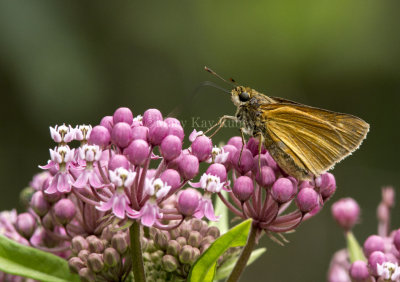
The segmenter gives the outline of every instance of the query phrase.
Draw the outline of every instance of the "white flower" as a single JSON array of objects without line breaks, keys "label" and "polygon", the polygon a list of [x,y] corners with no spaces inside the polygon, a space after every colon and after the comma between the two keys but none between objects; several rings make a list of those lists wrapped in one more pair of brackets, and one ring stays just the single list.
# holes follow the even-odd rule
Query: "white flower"
[{"label": "white flower", "polygon": [[89,139],[92,128],[92,126],[90,125],[80,125],[79,127],[78,125],[76,129],[75,127],[75,140],[76,140],[80,141]]},{"label": "white flower", "polygon": [[51,159],[52,161],[60,164],[61,163],[67,163],[73,160],[75,151],[73,148],[72,150],[67,146],[59,146],[61,147],[57,147],[53,150],[50,149],[50,153]]},{"label": "white flower", "polygon": [[400,277],[400,269],[397,263],[385,262],[382,264],[377,264],[377,272],[379,276],[385,280],[394,281],[398,281],[398,280]]},{"label": "white flower", "polygon": [[136,174],[135,172],[129,171],[122,167],[120,167],[112,171],[110,169],[109,173],[111,182],[117,187],[122,187],[120,186],[129,187],[132,185],[135,178]]},{"label": "white flower", "polygon": [[203,131],[197,131],[195,128],[192,133],[189,136],[189,141],[192,142],[199,136],[203,135]]},{"label": "white flower", "polygon": [[144,191],[147,195],[152,196],[156,195],[156,198],[161,198],[167,195],[171,188],[171,186],[170,186],[165,183],[159,178],[155,179],[152,179],[146,183],[145,182]]},{"label": "white flower", "polygon": [[69,125],[68,127],[64,124],[60,126],[50,127],[50,131],[51,137],[56,143],[64,142],[67,143],[72,141],[75,136],[75,129],[73,128]]},{"label": "white flower", "polygon": [[222,182],[221,184],[220,177],[209,174],[204,173],[201,177],[200,180],[200,186],[206,191],[214,193],[219,193],[223,187],[224,184]]},{"label": "white flower", "polygon": [[213,147],[211,154],[211,158],[207,161],[210,162],[211,162],[223,164],[227,161],[229,154],[229,152],[225,152],[224,149],[216,146]]},{"label": "white flower", "polygon": [[80,149],[79,153],[80,159],[85,160],[89,162],[92,162],[100,160],[102,153],[99,146],[95,145],[88,145],[86,144],[80,148]]}]

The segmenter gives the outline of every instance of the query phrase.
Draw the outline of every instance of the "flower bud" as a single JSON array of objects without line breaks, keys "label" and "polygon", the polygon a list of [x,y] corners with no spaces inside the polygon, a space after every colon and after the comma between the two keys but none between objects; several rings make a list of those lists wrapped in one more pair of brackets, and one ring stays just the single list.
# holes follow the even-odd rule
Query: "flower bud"
[{"label": "flower bud", "polygon": [[82,281],[87,282],[94,282],[96,280],[96,276],[95,273],[88,268],[83,268],[79,270],[79,275]]},{"label": "flower bud", "polygon": [[178,268],[179,264],[176,258],[172,256],[167,254],[168,255],[164,255],[162,259],[162,265],[164,270],[168,272],[173,272]]},{"label": "flower bud", "polygon": [[38,191],[33,194],[33,195],[30,202],[30,205],[35,212],[38,216],[43,217],[49,210],[50,206],[48,202],[45,199],[42,191]]},{"label": "flower bud", "polygon": [[110,143],[111,137],[110,132],[106,127],[99,125],[92,128],[90,135],[88,142],[91,144],[97,145],[104,148],[105,147]]},{"label": "flower bud", "polygon": [[368,269],[367,263],[363,261],[356,261],[351,264],[349,272],[351,278],[355,280],[356,281],[366,281],[370,276]]},{"label": "flower bud", "polygon": [[126,156],[120,154],[116,154],[112,156],[108,162],[108,169],[111,170],[115,170],[120,167],[122,167],[126,169],[127,171],[129,168],[129,162]]},{"label": "flower bud", "polygon": [[132,124],[133,120],[133,116],[132,111],[128,108],[124,107],[120,107],[114,112],[113,117],[113,123],[116,124],[120,122],[124,122],[130,125]]},{"label": "flower bud", "polygon": [[15,226],[16,224],[16,230],[24,237],[28,239],[30,238],[35,230],[36,226],[36,222],[34,217],[29,213],[23,213],[18,215],[16,221]]},{"label": "flower bud", "polygon": [[187,264],[191,263],[193,254],[192,247],[189,245],[185,245],[181,250],[180,254],[179,255],[179,259],[181,263]]},{"label": "flower bud", "polygon": [[318,206],[318,200],[319,196],[317,192],[314,189],[310,188],[304,188],[299,191],[296,201],[298,207],[301,212],[305,213],[309,212]]},{"label": "flower bud", "polygon": [[149,128],[144,126],[137,126],[132,128],[132,139],[135,140],[139,139],[143,140],[147,142],[148,140]]},{"label": "flower bud", "polygon": [[368,258],[373,252],[377,251],[384,252],[385,243],[383,238],[377,235],[370,235],[365,241],[363,247],[364,253]]},{"label": "flower bud", "polygon": [[143,140],[139,139],[132,141],[127,148],[124,149],[124,155],[126,155],[129,161],[133,163],[135,166],[142,165],[143,165],[145,161],[149,158],[150,150],[150,148],[147,142]]},{"label": "flower bud", "polygon": [[395,197],[395,193],[393,188],[391,187],[384,187],[386,188],[382,188],[382,201],[387,207],[392,208],[394,205]]},{"label": "flower bud", "polygon": [[181,236],[179,237],[177,237],[176,240],[181,246],[182,247],[186,245],[187,241],[185,237]]},{"label": "flower bud", "polygon": [[42,226],[47,230],[53,231],[55,226],[55,223],[52,215],[51,212],[49,212],[43,217],[42,222]]},{"label": "flower bud", "polygon": [[[254,157],[255,156],[259,154],[259,139],[257,138],[251,137],[248,141],[246,145],[246,148],[250,150]],[[266,149],[262,145],[261,154],[264,154],[266,151]]]},{"label": "flower bud", "polygon": [[203,223],[201,219],[200,219],[195,218],[191,220],[190,223],[192,227],[192,230],[196,231],[200,231],[202,229],[203,225]]},{"label": "flower bud", "polygon": [[167,124],[163,121],[155,121],[149,128],[149,139],[151,144],[154,145],[160,145],[164,138],[167,136],[168,132],[169,129]]},{"label": "flower bud", "polygon": [[88,255],[90,254],[89,250],[82,250],[78,253],[78,257],[85,263],[87,262]]},{"label": "flower bud", "polygon": [[119,234],[115,234],[112,239],[111,242],[112,247],[117,250],[120,254],[124,254],[127,251],[128,247],[128,243],[125,235],[120,233]]},{"label": "flower bud", "polygon": [[156,245],[159,249],[166,250],[168,243],[169,238],[167,237],[166,233],[162,232],[163,231],[158,231],[155,236],[154,241]]},{"label": "flower bud", "polygon": [[221,182],[225,182],[227,179],[227,172],[225,166],[219,163],[213,163],[215,164],[211,164],[206,171],[207,174],[210,174],[219,177]]},{"label": "flower bud", "polygon": [[335,177],[330,173],[324,173],[316,178],[315,181],[316,186],[319,187],[321,196],[325,199],[329,198],[336,190],[336,184]]},{"label": "flower bud", "polygon": [[88,249],[88,243],[86,240],[86,239],[79,235],[74,237],[71,242],[71,247],[72,251],[76,254],[78,254],[81,250]]},{"label": "flower bud", "polygon": [[193,141],[191,146],[192,150],[192,154],[196,156],[200,162],[206,161],[206,160],[210,158],[211,153],[212,149],[212,143],[211,139],[203,135],[199,136]]},{"label": "flower bud", "polygon": [[191,264],[193,264],[199,257],[201,253],[199,249],[198,248],[194,248],[192,249],[193,251],[193,255]]},{"label": "flower bud", "polygon": [[168,243],[166,253],[173,256],[178,256],[179,252],[180,252],[181,246],[176,240],[169,240]]},{"label": "flower bud", "polygon": [[77,257],[73,257],[68,260],[68,264],[71,271],[71,272],[78,273],[80,270],[81,269],[85,267],[85,263],[79,258]]},{"label": "flower bud", "polygon": [[49,194],[47,193],[43,193],[43,197],[46,198],[44,199],[50,203],[54,203],[58,201],[59,201],[59,198],[60,200],[62,194],[60,192],[56,191],[57,192]]},{"label": "flower bud", "polygon": [[237,150],[237,148],[235,146],[231,145],[225,145],[224,147],[223,145],[223,150],[228,153],[228,158],[224,165],[226,166],[227,170],[231,169],[233,167],[234,161],[234,155],[236,154]]},{"label": "flower bud", "polygon": [[196,156],[190,155],[183,155],[179,162],[179,169],[184,179],[187,180],[191,179],[198,174],[199,170],[199,161]]},{"label": "flower bud", "polygon": [[199,247],[202,241],[202,237],[200,233],[197,231],[191,231],[188,238],[187,243],[193,247],[197,248],[198,247]]},{"label": "flower bud", "polygon": [[56,203],[53,209],[55,218],[60,225],[65,225],[69,223],[74,217],[76,213],[76,209],[74,204],[71,200],[67,199],[62,199]]},{"label": "flower bud", "polygon": [[144,126],[150,127],[154,122],[158,121],[162,121],[163,118],[161,113],[159,110],[155,109],[148,109],[150,110],[146,110],[143,115],[143,122]]},{"label": "flower bud", "polygon": [[207,236],[205,236],[202,241],[201,243],[201,247],[202,246],[206,244],[210,245],[211,244],[215,241],[215,238],[213,236],[209,235]]},{"label": "flower bud", "polygon": [[198,207],[200,202],[200,197],[199,192],[193,189],[189,188],[180,193],[178,198],[177,207],[178,211],[182,214],[186,216],[192,216]]},{"label": "flower bud", "polygon": [[242,153],[241,150],[237,150],[233,158],[233,165],[238,172],[243,175],[252,170],[254,165],[253,156],[251,152],[247,149],[243,149]]},{"label": "flower bud", "polygon": [[111,135],[112,128],[114,124],[113,121],[113,117],[111,116],[105,116],[105,118],[104,116],[100,122],[100,126],[102,126],[106,128],[109,132]]},{"label": "flower bud", "polygon": [[286,178],[280,178],[276,180],[271,189],[271,195],[274,200],[281,204],[289,201],[293,196],[296,191],[292,182],[290,179]]},{"label": "flower bud", "polygon": [[243,141],[241,137],[239,136],[233,136],[235,137],[231,137],[227,143],[227,145],[231,145],[234,146],[239,152],[242,149],[243,145]]},{"label": "flower bud", "polygon": [[157,265],[161,263],[163,255],[164,255],[164,252],[160,250],[156,250],[158,251],[153,252],[150,256],[151,261],[155,264]]},{"label": "flower bud", "polygon": [[104,262],[105,265],[109,267],[114,267],[119,263],[121,262],[121,258],[118,252],[113,248],[109,247],[110,248],[105,249],[103,256]]},{"label": "flower bud", "polygon": [[400,229],[399,229],[396,231],[395,232],[393,239],[393,243],[397,250],[398,251],[400,252]]},{"label": "flower bud", "polygon": [[217,226],[213,226],[209,227],[206,233],[207,236],[211,236],[215,239],[217,239],[220,235],[220,231]]},{"label": "flower bud", "polygon": [[254,189],[253,182],[251,178],[247,176],[239,176],[241,177],[237,178],[232,188],[232,191],[235,195],[241,202],[245,202],[246,201],[251,197],[254,191]]},{"label": "flower bud", "polygon": [[368,265],[372,273],[372,275],[377,276],[377,265],[380,264],[382,265],[386,260],[385,254],[383,252],[379,251],[374,251],[376,252],[371,253],[369,257],[368,258]]},{"label": "flower bud", "polygon": [[180,155],[182,150],[182,142],[177,136],[173,135],[167,135],[162,141],[160,147],[162,155],[163,156],[165,160],[169,161],[174,159]]},{"label": "flower bud", "polygon": [[116,124],[115,124],[112,130],[111,135],[112,142],[118,146],[118,147],[123,148],[127,147],[132,140],[132,131],[130,125],[124,122],[120,122]]},{"label": "flower bud", "polygon": [[105,247],[103,241],[98,238],[94,235],[91,235],[86,238],[86,239],[88,243],[88,248],[91,253],[101,253],[104,251]]},{"label": "flower bud", "polygon": [[169,122],[168,118],[164,120],[168,125],[169,129],[168,131],[168,135],[172,135],[177,136],[182,142],[184,138],[184,131],[181,125],[178,120],[178,123],[173,123]]},{"label": "flower bud", "polygon": [[181,180],[180,175],[176,170],[172,169],[167,169],[160,175],[160,179],[164,182],[168,184],[173,189],[175,189],[179,187],[181,183]]},{"label": "flower bud", "polygon": [[347,231],[352,229],[352,227],[356,224],[359,219],[360,210],[359,206],[355,200],[351,198],[343,198],[333,204],[331,210],[333,217],[340,227]]},{"label": "flower bud", "polygon": [[267,187],[271,185],[275,182],[276,178],[275,173],[271,167],[267,166],[262,166],[261,169],[261,175],[259,170],[257,170],[256,175],[256,182],[262,187]]},{"label": "flower bud", "polygon": [[93,272],[97,273],[104,269],[104,264],[103,259],[101,254],[96,253],[92,253],[88,255],[87,262],[88,266]]}]

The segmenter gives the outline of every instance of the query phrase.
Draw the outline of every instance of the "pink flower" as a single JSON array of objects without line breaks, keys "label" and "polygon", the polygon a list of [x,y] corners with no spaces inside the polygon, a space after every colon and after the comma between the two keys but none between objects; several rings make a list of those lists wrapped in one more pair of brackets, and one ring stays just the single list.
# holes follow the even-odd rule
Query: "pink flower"
[{"label": "pink flower", "polygon": [[204,173],[201,177],[199,182],[196,183],[190,182],[189,183],[192,187],[197,188],[203,188],[205,191],[213,193],[219,193],[224,186],[225,182],[221,182],[219,177],[210,174]]},{"label": "pink flower", "polygon": [[156,178],[158,179],[150,179],[152,180],[146,182],[145,184],[144,191],[147,195],[151,196],[155,196],[156,199],[159,199],[167,195],[171,188],[168,184],[163,182],[160,178]]},{"label": "pink flower", "polygon": [[211,194],[206,192],[203,196],[200,201],[199,206],[194,214],[194,217],[201,219],[202,218],[205,216],[208,219],[212,221],[218,221],[220,217],[215,215],[213,206],[211,198]]},{"label": "pink flower", "polygon": [[76,129],[75,127],[75,134],[74,136],[75,140],[81,141],[85,141],[89,139],[92,128],[92,126],[90,125],[80,125],[79,127],[78,125]]},{"label": "pink flower", "polygon": [[134,210],[135,213],[128,212],[128,217],[133,218],[133,219],[140,218],[141,220],[141,224],[149,227],[153,226],[156,222],[160,224],[162,224],[158,221],[161,219],[163,215],[160,211],[160,210],[155,199],[150,198],[144,205],[138,213]]},{"label": "pink flower", "polygon": [[117,217],[123,219],[125,218],[125,213],[130,214],[137,214],[137,212],[130,208],[130,201],[123,188],[119,186],[116,190],[112,197],[109,200],[105,202],[101,201],[99,206],[95,208],[101,211],[107,211],[112,209],[112,213]]},{"label": "pink flower", "polygon": [[192,133],[189,136],[189,141],[192,142],[199,136],[203,135],[203,131],[197,131],[195,128]]},{"label": "pink flower", "polygon": [[211,157],[206,161],[209,163],[213,162],[216,163],[224,164],[228,159],[229,155],[229,152],[225,152],[223,148],[221,148],[214,146],[213,150],[212,148]]},{"label": "pink flower", "polygon": [[71,187],[74,181],[73,177],[72,177],[68,171],[62,171],[60,170],[52,179],[50,183],[48,188],[45,191],[45,193],[50,194],[56,193],[57,191],[61,193],[68,193],[71,191]]},{"label": "pink flower", "polygon": [[75,135],[75,129],[73,128],[69,125],[68,127],[64,124],[60,126],[56,125],[53,129],[53,127],[50,127],[50,131],[51,137],[56,143],[68,143],[72,141],[74,139]]}]

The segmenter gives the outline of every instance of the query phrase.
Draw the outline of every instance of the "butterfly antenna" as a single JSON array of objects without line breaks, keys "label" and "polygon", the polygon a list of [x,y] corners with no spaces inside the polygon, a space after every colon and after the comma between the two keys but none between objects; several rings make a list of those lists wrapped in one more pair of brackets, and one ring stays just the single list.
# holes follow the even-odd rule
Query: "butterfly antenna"
[{"label": "butterfly antenna", "polygon": [[235,80],[231,78],[229,81],[225,79],[219,75],[214,71],[206,66],[205,65],[205,70],[213,75],[217,77],[223,81],[233,86],[237,86]]}]

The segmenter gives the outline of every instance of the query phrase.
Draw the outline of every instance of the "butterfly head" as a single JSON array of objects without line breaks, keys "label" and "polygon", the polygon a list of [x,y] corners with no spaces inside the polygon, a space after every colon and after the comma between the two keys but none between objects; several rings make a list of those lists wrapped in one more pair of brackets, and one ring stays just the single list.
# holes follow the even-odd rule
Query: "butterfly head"
[{"label": "butterfly head", "polygon": [[241,106],[246,104],[250,101],[253,96],[253,91],[251,88],[242,86],[236,86],[231,92],[231,99],[235,106]]}]

